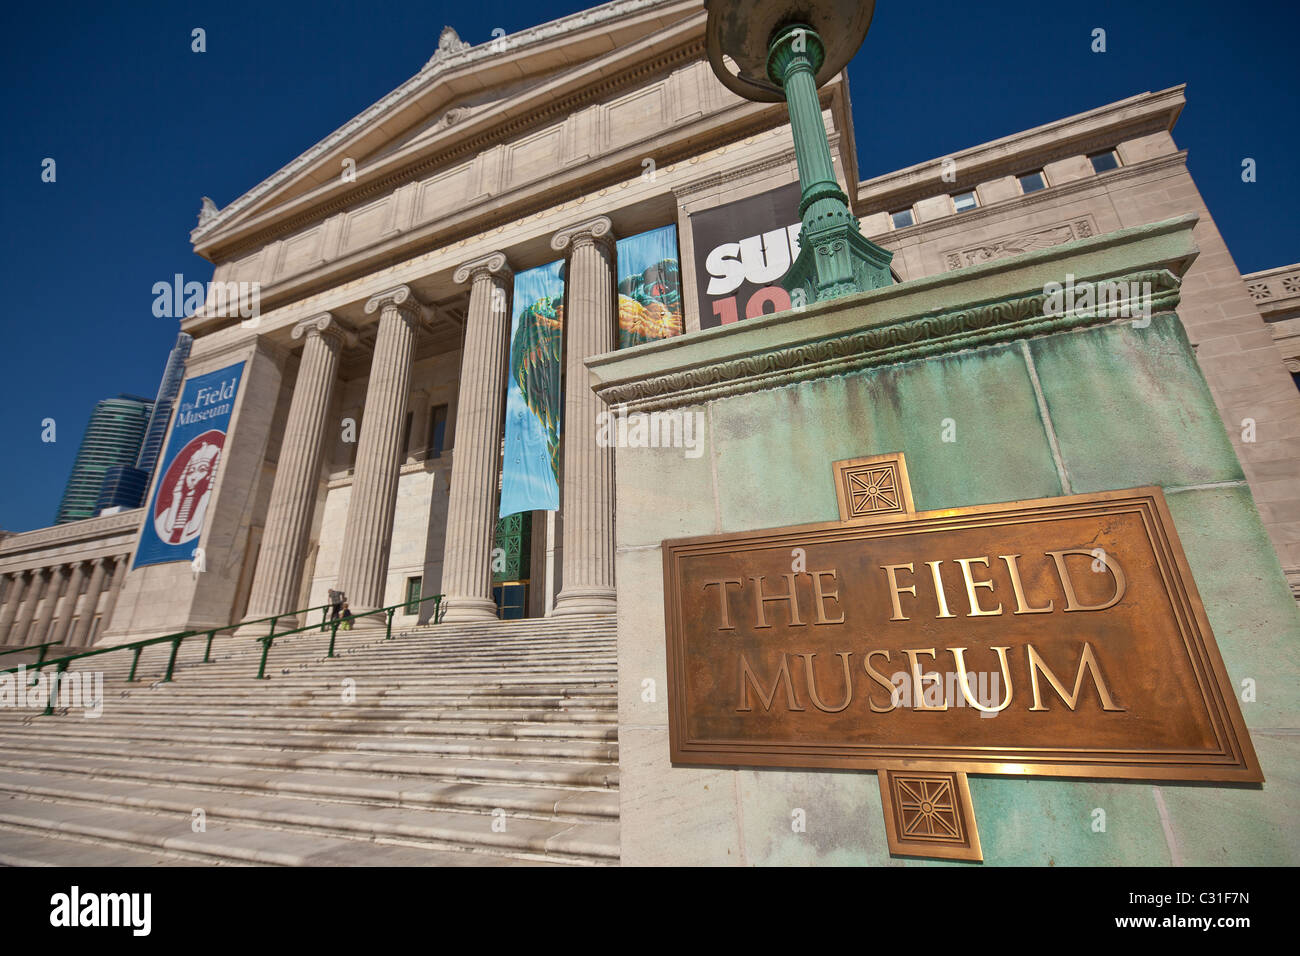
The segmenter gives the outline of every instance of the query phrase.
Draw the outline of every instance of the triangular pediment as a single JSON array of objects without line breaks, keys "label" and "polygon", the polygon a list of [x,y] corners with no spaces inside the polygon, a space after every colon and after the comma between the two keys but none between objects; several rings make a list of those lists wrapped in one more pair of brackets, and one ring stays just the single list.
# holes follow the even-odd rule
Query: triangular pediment
[{"label": "triangular pediment", "polygon": [[286,222],[347,203],[349,193],[399,174],[413,163],[487,143],[495,131],[517,127],[544,104],[551,107],[598,85],[631,54],[643,56],[658,42],[680,43],[683,32],[702,32],[703,10],[698,0],[620,0],[477,46],[467,46],[446,29],[430,61],[411,79],[243,195],[214,212],[206,205],[191,238],[196,251],[219,262],[222,251]]},{"label": "triangular pediment", "polygon": [[430,145],[454,127],[516,97],[523,95],[561,74],[571,71],[573,67],[566,67],[459,99],[433,111],[409,130],[390,139],[360,160],[370,162],[404,151],[409,147]]}]

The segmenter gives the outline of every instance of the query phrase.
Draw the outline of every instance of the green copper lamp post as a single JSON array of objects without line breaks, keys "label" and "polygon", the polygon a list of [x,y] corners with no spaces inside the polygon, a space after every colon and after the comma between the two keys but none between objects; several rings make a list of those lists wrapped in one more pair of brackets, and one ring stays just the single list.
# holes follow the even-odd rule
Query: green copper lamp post
[{"label": "green copper lamp post", "polygon": [[761,102],[787,102],[801,186],[800,214],[802,222],[799,253],[783,283],[798,303],[797,290],[803,290],[805,302],[819,301],[886,286],[892,281],[889,266],[892,254],[862,236],[846,196],[836,180],[817,90],[846,67],[866,36],[874,10],[874,0],[705,0],[707,15],[706,37],[708,54],[714,72],[727,87],[744,98]]}]

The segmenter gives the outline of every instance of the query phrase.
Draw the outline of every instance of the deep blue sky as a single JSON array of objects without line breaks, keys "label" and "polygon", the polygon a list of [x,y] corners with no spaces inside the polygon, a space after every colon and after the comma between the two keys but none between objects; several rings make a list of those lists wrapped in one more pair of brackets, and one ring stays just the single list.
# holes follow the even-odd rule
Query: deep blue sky
[{"label": "deep blue sky", "polygon": [[[204,194],[224,206],[414,74],[431,56],[444,23],[473,43],[488,42],[495,26],[511,33],[585,8],[585,2],[475,0],[473,4],[404,0],[302,4],[225,0],[218,2],[6,3],[0,17],[4,144],[0,164],[0,241],[3,245],[3,413],[0,417],[0,529],[26,530],[51,524],[94,402],[124,391],[153,396],[177,325],[152,316],[152,285],[177,273],[206,283],[212,267],[189,250],[188,238]],[[1248,272],[1299,261],[1296,93],[1296,0],[1214,3],[1193,0],[1130,0],[1115,2],[880,0],[871,33],[849,70],[861,175],[871,177],[1132,95],[1187,83],[1188,105],[1173,133],[1241,271]],[[1257,159],[1258,182],[1241,182],[1241,159]],[[192,28],[207,30],[207,53],[190,52]],[[58,442],[41,443],[41,422],[56,419]],[[1090,52],[1095,27],[1107,30],[1107,53]],[[57,182],[40,181],[43,158],[57,160]]]}]

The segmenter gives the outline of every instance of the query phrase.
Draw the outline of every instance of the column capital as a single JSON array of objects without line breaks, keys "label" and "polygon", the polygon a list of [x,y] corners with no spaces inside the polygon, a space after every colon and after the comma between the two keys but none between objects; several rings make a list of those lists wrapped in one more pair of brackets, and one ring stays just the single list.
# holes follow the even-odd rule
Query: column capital
[{"label": "column capital", "polygon": [[365,303],[364,312],[368,315],[373,315],[377,310],[390,308],[395,309],[409,319],[423,317],[424,307],[415,296],[413,291],[408,285],[402,284],[373,296]]},{"label": "column capital", "polygon": [[512,278],[514,273],[504,253],[499,251],[463,264],[456,269],[453,275],[453,281],[457,284],[462,284],[484,273],[497,278],[502,282],[507,282]]},{"label": "column capital", "polygon": [[570,247],[575,249],[588,245],[601,245],[612,253],[614,249],[614,239],[611,220],[606,216],[599,216],[592,219],[556,232],[551,240],[551,247],[557,251],[563,251]]},{"label": "column capital", "polygon": [[300,321],[293,327],[291,335],[293,339],[320,337],[328,344],[338,347],[357,345],[358,336],[352,330],[344,325],[331,312],[325,312]]}]

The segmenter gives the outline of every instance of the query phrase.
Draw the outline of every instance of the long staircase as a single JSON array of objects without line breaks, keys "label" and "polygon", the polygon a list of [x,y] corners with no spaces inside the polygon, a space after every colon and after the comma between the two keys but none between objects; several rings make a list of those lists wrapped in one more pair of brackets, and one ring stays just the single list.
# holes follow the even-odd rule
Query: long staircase
[{"label": "long staircase", "polygon": [[135,682],[127,683],[131,652],[112,653],[75,662],[68,673],[102,671],[104,699],[100,717],[72,707],[43,717],[40,710],[0,707],[0,865],[595,865],[618,863],[617,714],[614,620],[596,616],[425,627],[394,634],[340,631],[334,658],[325,657],[330,635],[310,631],[274,642],[264,680],[255,679],[262,645],[253,639],[219,638],[205,664],[202,640],[182,643],[172,683],[161,683],[170,649],[165,643],[144,649]]}]

